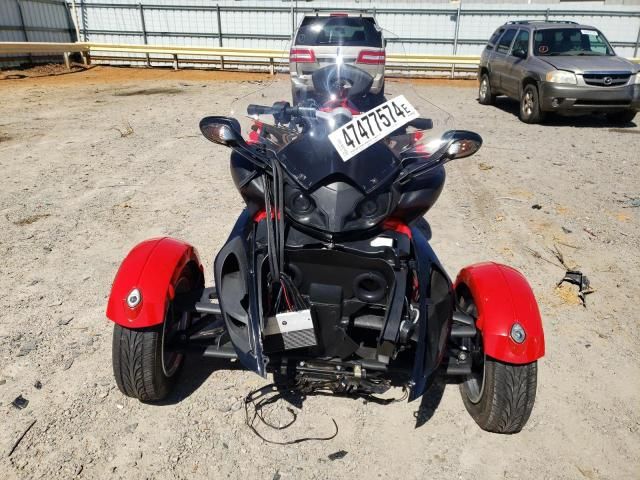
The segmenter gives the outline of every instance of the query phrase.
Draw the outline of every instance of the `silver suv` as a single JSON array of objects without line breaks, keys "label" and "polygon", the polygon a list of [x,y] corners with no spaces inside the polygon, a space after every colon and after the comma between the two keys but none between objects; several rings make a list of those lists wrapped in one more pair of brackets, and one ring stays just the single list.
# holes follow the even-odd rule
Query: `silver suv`
[{"label": "silver suv", "polygon": [[542,121],[546,112],[557,112],[563,114],[584,114],[604,112],[613,123],[630,123],[640,108],[640,81],[639,66],[617,55],[603,34],[595,28],[571,22],[542,22],[526,20],[509,22],[496,30],[482,53],[479,68],[479,102],[486,105],[494,103],[496,95],[503,94],[520,101],[519,119],[527,123],[537,123]]},{"label": "silver suv", "polygon": [[384,100],[385,40],[373,17],[338,15],[329,16],[305,16],[296,34],[290,53],[290,72],[292,84],[293,103],[296,104],[315,93],[312,78],[313,73],[328,65],[343,64],[354,66],[371,77],[372,82],[369,92],[380,101]]}]

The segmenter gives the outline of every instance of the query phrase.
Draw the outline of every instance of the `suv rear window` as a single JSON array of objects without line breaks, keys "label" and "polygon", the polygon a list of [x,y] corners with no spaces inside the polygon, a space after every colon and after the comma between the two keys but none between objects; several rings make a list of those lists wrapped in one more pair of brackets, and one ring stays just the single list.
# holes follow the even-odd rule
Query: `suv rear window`
[{"label": "suv rear window", "polygon": [[497,47],[497,51],[501,53],[508,53],[511,44],[515,35],[516,31],[515,29],[508,29],[505,33],[500,40]]},{"label": "suv rear window", "polygon": [[373,19],[365,17],[306,17],[303,21],[296,37],[295,45],[300,45],[317,46],[324,45],[363,46],[375,48],[383,48],[381,32],[375,27]]},{"label": "suv rear window", "polygon": [[613,51],[602,33],[596,30],[588,28],[555,28],[553,29],[545,29],[536,31],[534,35],[534,54],[540,56],[578,55],[585,56],[614,55]]},{"label": "suv rear window", "polygon": [[496,43],[501,34],[505,31],[504,30],[502,27],[495,32],[494,33],[489,40],[488,43],[491,47],[495,46]]}]

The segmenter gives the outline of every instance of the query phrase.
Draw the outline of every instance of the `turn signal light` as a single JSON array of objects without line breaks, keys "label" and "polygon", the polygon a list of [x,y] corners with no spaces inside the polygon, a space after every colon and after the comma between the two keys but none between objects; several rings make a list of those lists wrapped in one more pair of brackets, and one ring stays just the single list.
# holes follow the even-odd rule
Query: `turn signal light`
[{"label": "turn signal light", "polygon": [[385,51],[376,51],[362,50],[359,54],[357,59],[357,63],[364,64],[378,65],[385,64]]},{"label": "turn signal light", "polygon": [[315,63],[316,59],[314,51],[310,49],[292,49],[290,52],[290,62],[307,63]]}]

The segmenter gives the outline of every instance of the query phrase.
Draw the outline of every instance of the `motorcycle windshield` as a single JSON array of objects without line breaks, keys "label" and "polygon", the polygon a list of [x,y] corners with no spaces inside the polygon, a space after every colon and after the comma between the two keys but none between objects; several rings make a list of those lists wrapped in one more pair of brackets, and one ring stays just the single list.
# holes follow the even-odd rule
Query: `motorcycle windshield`
[{"label": "motorcycle windshield", "polygon": [[301,25],[293,40],[283,49],[289,52],[288,68],[281,64],[269,79],[259,83],[250,93],[239,96],[232,104],[231,116],[237,119],[248,143],[270,151],[290,176],[305,190],[313,189],[328,178],[350,182],[367,194],[394,179],[407,163],[425,160],[441,146],[440,138],[445,131],[453,128],[453,117],[429,99],[430,85],[423,79],[408,78],[411,66],[396,62],[407,57],[405,45],[397,35],[381,29],[370,19],[355,17],[319,17],[310,23]]},{"label": "motorcycle windshield", "polygon": [[400,169],[400,162],[398,157],[388,146],[381,142],[376,143],[347,161],[343,160],[326,135],[322,136],[305,135],[297,138],[280,151],[278,157],[287,171],[304,189],[311,190],[329,176],[337,178],[343,177],[348,179],[366,193],[394,178]]}]

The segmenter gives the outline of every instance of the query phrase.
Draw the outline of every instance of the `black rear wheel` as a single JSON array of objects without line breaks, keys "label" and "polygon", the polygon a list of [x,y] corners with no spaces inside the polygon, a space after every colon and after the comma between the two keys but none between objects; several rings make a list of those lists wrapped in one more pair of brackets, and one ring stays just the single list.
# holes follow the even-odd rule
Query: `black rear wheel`
[{"label": "black rear wheel", "polygon": [[[467,346],[472,359],[472,372],[464,380],[460,387],[463,402],[467,410],[477,424],[484,430],[492,432],[508,434],[519,432],[527,422],[534,406],[537,384],[537,362],[519,365],[505,363],[487,356],[483,351],[480,331],[476,338],[471,342]],[[477,310],[473,299],[468,291],[464,291],[459,299],[461,309],[477,319]]]},{"label": "black rear wheel", "polygon": [[380,90],[377,94],[372,94],[372,103],[371,108],[374,108],[380,105],[386,101],[385,94],[385,85],[383,84]]},{"label": "black rear wheel", "polygon": [[[184,359],[182,354],[171,348],[180,331],[188,327],[191,320],[189,313],[181,311],[173,302],[169,302],[163,324],[143,329],[131,329],[115,324],[113,333],[112,358],[114,375],[118,388],[123,394],[147,402],[160,401],[167,397],[173,389]],[[181,273],[174,287],[176,295],[186,293],[199,287],[200,274],[188,264]]]},{"label": "black rear wheel", "polygon": [[291,91],[292,99],[292,105],[295,106],[302,102],[304,100],[309,96],[307,95],[303,96],[303,93],[299,90],[292,86],[292,93]]}]

